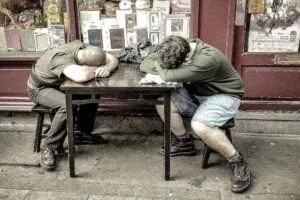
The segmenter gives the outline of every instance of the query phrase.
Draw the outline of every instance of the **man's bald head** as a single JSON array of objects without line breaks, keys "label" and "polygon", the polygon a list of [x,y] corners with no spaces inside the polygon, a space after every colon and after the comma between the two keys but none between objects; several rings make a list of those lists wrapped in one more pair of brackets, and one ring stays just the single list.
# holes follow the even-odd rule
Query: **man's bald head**
[{"label": "man's bald head", "polygon": [[83,65],[94,66],[99,66],[103,64],[105,64],[106,57],[106,53],[100,47],[92,46],[87,46],[87,47],[78,51],[78,58],[79,64]]}]

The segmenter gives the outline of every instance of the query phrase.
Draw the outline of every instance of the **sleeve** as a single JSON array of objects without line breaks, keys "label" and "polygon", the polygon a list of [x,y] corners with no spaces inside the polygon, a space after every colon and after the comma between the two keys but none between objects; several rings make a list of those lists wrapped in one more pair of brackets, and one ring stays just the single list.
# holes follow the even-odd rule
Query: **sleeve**
[{"label": "sleeve", "polygon": [[140,71],[147,73],[158,75],[157,68],[156,70],[155,63],[157,63],[158,58],[157,57],[157,53],[153,53],[149,55],[141,62],[140,67]]},{"label": "sleeve", "polygon": [[192,82],[196,81],[201,82],[205,82],[212,81],[216,75],[217,72],[219,67],[220,63],[213,51],[206,52],[202,52],[198,51],[194,55],[190,64],[186,65],[182,64],[179,68],[175,69],[164,69],[157,63],[155,63],[155,68],[157,69],[158,73],[164,81],[169,82]]},{"label": "sleeve", "polygon": [[73,64],[76,64],[76,62],[73,56],[71,55],[66,54],[62,52],[58,52],[53,58],[51,61],[50,71],[54,74],[59,78],[61,78],[64,70],[65,68],[66,67]]}]

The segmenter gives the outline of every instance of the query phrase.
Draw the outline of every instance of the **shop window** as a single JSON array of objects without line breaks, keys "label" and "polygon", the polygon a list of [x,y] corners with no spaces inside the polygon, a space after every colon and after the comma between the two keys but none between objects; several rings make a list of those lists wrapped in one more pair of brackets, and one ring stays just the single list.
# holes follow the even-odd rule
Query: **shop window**
[{"label": "shop window", "polygon": [[244,51],[251,53],[292,53],[299,52],[300,30],[300,0],[249,0],[246,2],[245,35]]},{"label": "shop window", "polygon": [[69,23],[66,0],[3,0],[0,4],[0,51],[4,52],[9,51],[32,52],[37,52],[46,50],[60,45],[68,41]]},{"label": "shop window", "polygon": [[117,51],[123,48],[136,46],[143,41],[148,40],[153,45],[159,44],[169,35],[179,35],[189,39],[190,33],[191,0],[113,0],[109,1],[101,0],[77,0],[79,29],[80,29],[80,38],[84,43],[99,46],[105,50],[110,51]]}]

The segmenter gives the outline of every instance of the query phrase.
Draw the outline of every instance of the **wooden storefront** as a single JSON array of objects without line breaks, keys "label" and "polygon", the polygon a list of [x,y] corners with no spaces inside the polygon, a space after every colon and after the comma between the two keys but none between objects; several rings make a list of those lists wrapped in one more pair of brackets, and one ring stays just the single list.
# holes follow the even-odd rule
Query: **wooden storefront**
[{"label": "wooden storefront", "polygon": [[[246,93],[242,104],[241,109],[246,110],[288,110],[296,111],[300,109],[300,64],[297,63],[297,53],[292,53],[293,61],[286,59],[291,54],[287,53],[251,53],[245,52],[244,47],[246,39],[245,29],[245,25],[235,25],[236,13],[236,0],[217,0],[213,1],[207,0],[192,0],[191,33],[192,37],[198,37],[202,40],[220,49],[234,65],[244,80]],[[28,100],[26,92],[26,82],[33,63],[42,53],[26,53],[22,52],[14,53],[9,52],[0,54],[0,104],[1,110],[7,110],[11,111],[16,110],[21,111],[30,110],[32,103]],[[77,8],[74,1],[68,1],[68,11],[70,19],[70,40],[79,39],[79,31],[77,14]]]}]

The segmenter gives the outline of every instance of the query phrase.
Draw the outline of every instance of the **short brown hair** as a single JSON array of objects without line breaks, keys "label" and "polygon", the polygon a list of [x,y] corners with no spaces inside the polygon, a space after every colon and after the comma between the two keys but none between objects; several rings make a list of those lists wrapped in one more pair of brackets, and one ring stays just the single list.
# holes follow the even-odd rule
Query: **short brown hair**
[{"label": "short brown hair", "polygon": [[173,35],[168,37],[162,42],[162,43],[158,52],[158,60],[161,65],[163,68],[172,69],[178,68],[184,61],[186,57],[186,56],[190,51],[190,47],[188,41],[182,37]]}]

